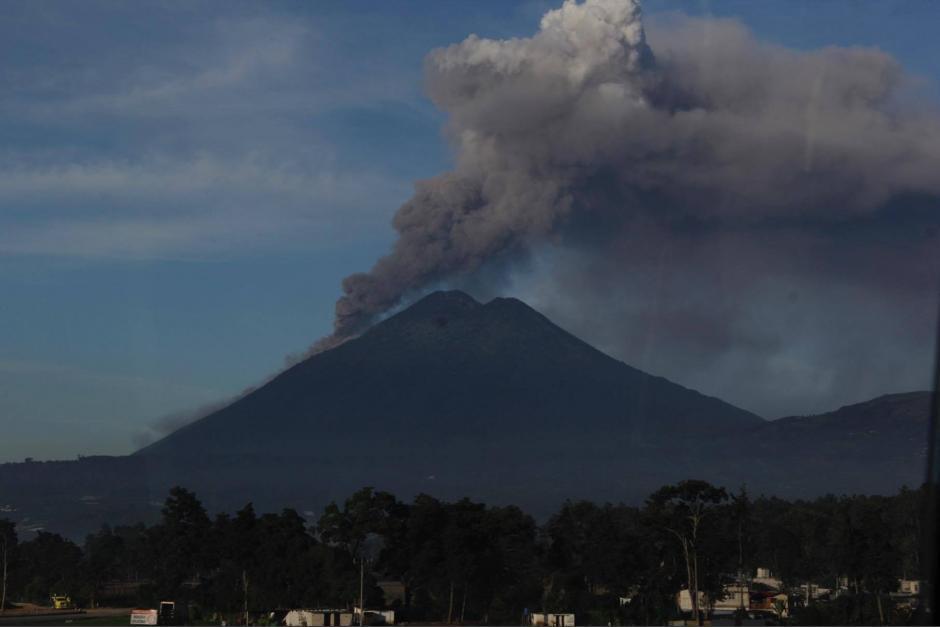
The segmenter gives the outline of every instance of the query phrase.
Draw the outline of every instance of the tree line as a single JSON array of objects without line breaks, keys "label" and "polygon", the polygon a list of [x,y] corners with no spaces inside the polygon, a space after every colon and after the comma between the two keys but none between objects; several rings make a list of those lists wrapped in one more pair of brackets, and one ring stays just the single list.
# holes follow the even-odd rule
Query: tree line
[{"label": "tree line", "polygon": [[641,506],[566,501],[543,525],[515,506],[489,506],[465,498],[451,503],[423,494],[406,503],[388,493],[365,487],[340,503],[329,504],[314,525],[292,509],[259,515],[250,503],[235,513],[210,516],[195,494],[179,486],[170,491],[156,525],[104,526],[80,545],[48,531],[18,534],[13,522],[0,519],[0,563],[4,601],[48,603],[51,594],[69,594],[79,605],[116,604],[151,606],[164,599],[182,600],[206,612],[231,614],[303,607],[350,607],[359,603],[361,567],[366,607],[384,606],[381,581],[403,581],[408,595],[393,605],[402,620],[456,623],[519,624],[527,610],[576,612],[580,624],[661,624],[679,616],[675,598],[681,588],[719,598],[724,584],[759,567],[770,568],[786,585],[796,587],[807,582],[834,588],[839,580],[849,588],[834,601],[793,598],[791,622],[813,624],[904,624],[916,618],[890,598],[900,578],[920,579],[921,514],[925,490],[902,489],[896,496],[835,496],[793,501],[729,491],[692,479],[656,490]]}]

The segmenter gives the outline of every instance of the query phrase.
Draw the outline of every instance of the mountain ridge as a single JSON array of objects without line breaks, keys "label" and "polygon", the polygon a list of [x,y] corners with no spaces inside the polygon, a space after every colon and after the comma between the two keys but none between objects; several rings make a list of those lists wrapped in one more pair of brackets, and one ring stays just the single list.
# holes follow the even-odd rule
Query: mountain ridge
[{"label": "mountain ridge", "polygon": [[[517,299],[500,298],[481,304],[462,292],[434,292],[351,340],[298,363],[244,397],[136,453],[150,455],[204,454],[214,448],[212,442],[179,446],[184,437],[199,437],[237,447],[237,442],[224,428],[246,432],[269,416],[269,404],[278,407],[277,427],[280,438],[287,432],[303,438],[302,427],[312,421],[337,430],[339,419],[375,424],[378,416],[385,416],[392,424],[414,429],[429,429],[449,425],[452,431],[470,437],[479,432],[496,437],[487,415],[500,416],[499,429],[509,429],[523,415],[540,417],[539,425],[564,434],[563,421],[581,414],[612,429],[631,428],[636,437],[660,438],[677,434],[760,426],[765,421],[752,413],[657,376],[647,374],[592,347]],[[256,443],[265,433],[257,433],[250,439]],[[420,413],[425,420],[413,420]]]},{"label": "mountain ridge", "polygon": [[694,477],[733,489],[745,483],[752,492],[804,498],[827,493],[886,493],[923,481],[930,398],[928,391],[887,395],[813,416],[795,416],[769,421],[722,401],[636,369],[590,346],[520,300],[505,298],[480,303],[460,291],[430,294],[374,326],[359,337],[305,359],[244,396],[129,456],[46,463],[0,464],[0,493],[23,527],[47,526],[78,537],[100,526],[153,519],[169,487],[180,484],[195,491],[211,511],[232,510],[252,500],[259,509],[315,511],[367,484],[405,498],[424,492],[442,498],[470,497],[494,504],[516,504],[537,516],[546,515],[567,499],[638,503],[659,486]]}]

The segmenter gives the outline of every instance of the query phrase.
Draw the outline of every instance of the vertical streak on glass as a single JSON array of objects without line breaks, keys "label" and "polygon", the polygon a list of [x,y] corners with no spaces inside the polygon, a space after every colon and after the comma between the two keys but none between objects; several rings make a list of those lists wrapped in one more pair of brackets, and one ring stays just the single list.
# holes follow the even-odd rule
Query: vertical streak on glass
[{"label": "vertical streak on glass", "polygon": [[927,612],[921,612],[921,620],[923,624],[935,624],[933,617],[934,613],[940,606],[940,586],[936,580],[940,572],[940,538],[938,538],[938,511],[938,503],[940,480],[940,312],[938,312],[938,330],[936,340],[937,345],[935,359],[933,390],[931,402],[927,449],[927,467],[925,491],[925,516],[924,535],[922,539],[926,570],[921,576],[926,575],[927,582],[922,594]]}]

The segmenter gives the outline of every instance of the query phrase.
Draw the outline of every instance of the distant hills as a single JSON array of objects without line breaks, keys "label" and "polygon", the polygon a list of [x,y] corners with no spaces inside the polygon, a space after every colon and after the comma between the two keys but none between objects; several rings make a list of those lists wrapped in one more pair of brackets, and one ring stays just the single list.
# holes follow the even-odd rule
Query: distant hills
[{"label": "distant hills", "polygon": [[[746,482],[769,493],[796,496],[813,495],[827,492],[842,493],[891,493],[903,484],[913,487],[921,484],[926,476],[928,426],[931,398],[929,391],[886,395],[866,402],[846,406],[832,412],[814,416],[784,418],[767,422],[761,429],[743,437],[723,436],[716,441],[717,447],[743,449],[755,481]],[[724,468],[724,475],[730,483],[735,474],[733,469]]]},{"label": "distant hills", "polygon": [[443,497],[469,496],[491,502],[516,503],[539,516],[568,498],[637,501],[662,484],[691,477],[783,496],[808,496],[829,492],[892,492],[902,484],[919,485],[924,471],[929,392],[891,395],[822,415],[767,421],[747,411],[631,367],[596,350],[515,298],[499,298],[482,305],[461,291],[433,293],[355,339],[304,360],[246,396],[126,458],[90,458],[69,462],[0,465],[0,507],[7,505],[25,525],[41,525],[76,535],[107,519],[114,522],[153,517],[168,487],[179,483],[194,489],[213,508],[233,508],[252,500],[259,509],[289,506],[312,512],[366,484],[389,490],[404,498],[423,491]]}]

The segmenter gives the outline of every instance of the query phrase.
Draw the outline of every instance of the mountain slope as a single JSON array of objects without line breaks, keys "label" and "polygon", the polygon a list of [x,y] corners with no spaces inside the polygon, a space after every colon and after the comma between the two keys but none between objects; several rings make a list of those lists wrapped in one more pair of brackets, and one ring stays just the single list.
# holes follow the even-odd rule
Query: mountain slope
[{"label": "mountain slope", "polygon": [[745,484],[751,492],[806,498],[831,492],[892,493],[903,484],[918,485],[923,479],[930,393],[922,392],[886,396],[821,415],[766,421],[736,407],[635,369],[592,348],[519,301],[499,298],[482,305],[461,292],[438,292],[423,299],[353,340],[303,361],[241,399],[130,456],[28,464],[0,464],[0,508],[27,528],[46,527],[78,538],[101,525],[154,519],[169,488],[181,484],[195,491],[211,510],[233,510],[252,500],[259,511],[289,507],[311,513],[367,484],[408,498],[420,491],[444,498],[470,497],[496,504],[514,503],[540,517],[548,514],[567,498],[638,502],[661,485],[696,477],[733,489]]},{"label": "mountain slope", "polygon": [[764,422],[753,414],[627,366],[569,334],[517,299],[496,299],[484,305],[461,292],[439,292],[430,295],[356,339],[304,361],[242,399],[140,451],[139,455],[182,457],[241,454],[274,448],[280,455],[307,454],[321,448],[372,447],[420,452],[446,445],[458,448],[566,441],[568,446],[589,446],[600,440],[625,446],[650,446],[671,438],[759,428]]},{"label": "mountain slope", "polygon": [[890,493],[902,485],[917,486],[926,478],[928,425],[931,397],[929,391],[887,395],[861,403],[845,406],[833,412],[812,416],[790,417],[767,422],[762,428],[739,437],[721,437],[714,444],[744,451],[743,458],[747,460],[747,473],[757,479],[763,489],[777,494],[798,496],[824,492],[847,493]]}]

